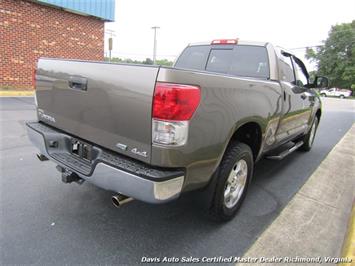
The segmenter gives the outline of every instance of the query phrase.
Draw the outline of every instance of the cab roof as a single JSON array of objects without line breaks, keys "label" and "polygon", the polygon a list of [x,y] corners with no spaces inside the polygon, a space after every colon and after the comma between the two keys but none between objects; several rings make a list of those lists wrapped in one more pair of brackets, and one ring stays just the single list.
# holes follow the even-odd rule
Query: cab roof
[{"label": "cab roof", "polygon": [[[241,40],[237,39],[237,44],[242,45],[246,45],[261,46],[265,46],[269,43],[267,42],[261,42],[255,41]],[[208,45],[219,45],[217,44],[212,44],[212,41],[204,41],[206,42],[201,42],[191,43],[187,46],[191,46]],[[233,45],[235,44],[231,44],[229,45]]]}]

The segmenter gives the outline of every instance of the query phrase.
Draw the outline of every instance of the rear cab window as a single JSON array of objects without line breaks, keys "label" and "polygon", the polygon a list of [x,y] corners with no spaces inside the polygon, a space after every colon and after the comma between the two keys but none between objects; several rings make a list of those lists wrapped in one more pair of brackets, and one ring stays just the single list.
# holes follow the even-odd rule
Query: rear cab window
[{"label": "rear cab window", "polygon": [[206,62],[209,55],[210,50],[210,46],[205,45],[207,46],[190,46],[186,48],[185,49],[178,59],[175,65],[177,67],[190,69],[203,70],[205,69]]},{"label": "rear cab window", "polygon": [[268,56],[266,47],[262,46],[242,45],[199,45],[197,46],[190,46],[186,48],[176,62],[175,67],[179,68],[190,69],[213,72],[236,76],[244,76],[248,77],[268,79],[270,75]]}]

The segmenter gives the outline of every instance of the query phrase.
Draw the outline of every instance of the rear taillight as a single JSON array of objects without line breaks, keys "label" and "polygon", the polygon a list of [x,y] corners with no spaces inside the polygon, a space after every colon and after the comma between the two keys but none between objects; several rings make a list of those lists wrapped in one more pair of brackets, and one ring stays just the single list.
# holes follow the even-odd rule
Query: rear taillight
[{"label": "rear taillight", "polygon": [[200,94],[200,88],[197,86],[157,82],[155,88],[153,101],[152,126],[152,142],[156,144],[179,146],[186,144],[188,133],[188,122],[192,117],[200,102],[201,95]]},{"label": "rear taillight", "polygon": [[155,87],[153,103],[153,118],[159,119],[179,121],[183,121],[190,120],[196,109],[200,101],[200,91],[199,87],[190,85],[175,84],[169,83],[162,83],[158,82]]}]

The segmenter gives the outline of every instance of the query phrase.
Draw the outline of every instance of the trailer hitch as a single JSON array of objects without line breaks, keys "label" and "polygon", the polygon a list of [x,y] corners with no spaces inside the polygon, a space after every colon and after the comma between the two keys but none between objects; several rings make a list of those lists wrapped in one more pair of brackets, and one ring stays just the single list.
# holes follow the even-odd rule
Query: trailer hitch
[{"label": "trailer hitch", "polygon": [[84,183],[85,180],[79,177],[78,173],[77,175],[76,173],[64,168],[64,167],[57,165],[56,168],[62,175],[61,178],[63,183],[70,183],[74,182],[80,184]]}]

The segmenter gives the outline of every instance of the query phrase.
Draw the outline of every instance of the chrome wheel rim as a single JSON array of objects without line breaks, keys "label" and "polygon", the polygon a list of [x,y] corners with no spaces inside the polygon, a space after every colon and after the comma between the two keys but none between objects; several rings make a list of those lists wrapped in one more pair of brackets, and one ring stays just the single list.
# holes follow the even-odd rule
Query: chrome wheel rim
[{"label": "chrome wheel rim", "polygon": [[310,146],[312,145],[314,140],[316,127],[316,123],[314,120],[314,122],[311,129],[309,141]]},{"label": "chrome wheel rim", "polygon": [[241,197],[245,188],[246,183],[248,174],[248,167],[246,162],[244,159],[240,159],[242,160],[237,161],[233,167],[226,182],[224,193],[224,203],[227,208],[233,208],[237,203]]}]

